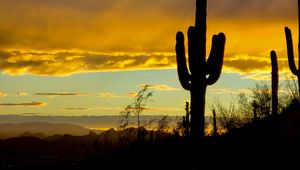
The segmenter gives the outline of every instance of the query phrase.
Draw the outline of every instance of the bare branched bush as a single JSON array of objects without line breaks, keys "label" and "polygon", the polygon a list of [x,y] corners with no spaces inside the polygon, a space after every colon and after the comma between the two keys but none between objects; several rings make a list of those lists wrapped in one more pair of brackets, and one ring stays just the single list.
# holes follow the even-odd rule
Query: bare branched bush
[{"label": "bare branched bush", "polygon": [[255,107],[257,107],[255,102],[248,98],[245,93],[241,93],[237,96],[238,100],[238,112],[242,115],[243,121],[243,123],[247,123],[252,121],[254,117],[255,117],[253,112]]},{"label": "bare branched bush", "polygon": [[145,85],[143,89],[139,91],[135,98],[134,102],[131,104],[133,116],[134,114],[137,118],[137,126],[140,127],[141,123],[141,116],[143,111],[145,110],[151,96],[152,97],[153,95],[153,91],[147,92],[149,85]]},{"label": "bare branched bush", "polygon": [[251,104],[256,103],[257,116],[260,118],[262,118],[270,116],[271,112],[271,107],[272,95],[270,87],[266,83],[262,82],[258,84],[257,83],[254,89],[252,89],[252,100]]},{"label": "bare branched bush", "polygon": [[294,76],[288,75],[289,74],[284,74],[285,79],[283,87],[283,92],[279,98],[280,103],[283,103],[282,107],[284,108],[288,106],[293,100],[298,99],[298,92],[297,81]]},{"label": "bare branched bush", "polygon": [[141,121],[141,116],[143,112],[143,111],[147,109],[147,107],[146,107],[149,101],[151,101],[151,97],[153,96],[153,91],[148,92],[149,86],[150,85],[145,85],[142,90],[140,90],[134,99],[133,103],[130,104],[125,107],[119,114],[121,117],[118,127],[119,130],[123,130],[127,128],[129,124],[129,119],[132,115],[136,116],[137,120],[137,127],[142,127],[140,126],[145,125],[147,126],[152,124],[153,122],[146,123]]},{"label": "bare branched bush", "polygon": [[170,124],[172,120],[166,115],[167,116],[164,116],[158,121],[157,128],[158,131],[167,132],[168,132],[170,128]]},{"label": "bare branched bush", "polygon": [[216,99],[213,106],[214,110],[216,110],[217,117],[218,121],[221,126],[221,128],[226,129],[224,130],[229,131],[235,128],[237,128],[241,126],[243,121],[241,116],[238,112],[238,111],[235,107],[235,103],[234,101],[230,103],[229,107],[227,108],[217,99]]}]

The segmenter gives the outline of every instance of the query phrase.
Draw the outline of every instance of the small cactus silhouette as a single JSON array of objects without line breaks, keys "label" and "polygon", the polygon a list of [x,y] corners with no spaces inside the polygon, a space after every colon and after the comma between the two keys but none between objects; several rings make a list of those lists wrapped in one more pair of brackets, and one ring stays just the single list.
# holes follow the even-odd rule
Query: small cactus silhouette
[{"label": "small cactus silhouette", "polygon": [[272,73],[272,115],[277,115],[278,113],[278,81],[279,83],[278,67],[277,56],[275,51],[271,51],[271,57]]},{"label": "small cactus silhouette", "polygon": [[[298,70],[297,68],[294,59],[294,54],[293,43],[291,29],[290,29],[287,27],[285,27],[286,40],[288,55],[288,61],[290,69],[293,74],[297,76],[298,80],[298,97],[300,97],[300,44],[298,44]],[[298,24],[300,24],[300,15],[299,11],[300,7],[300,0],[298,0]],[[299,36],[298,43],[300,43],[300,30],[298,30]],[[300,25],[298,25],[298,29],[300,29]]]},{"label": "small cactus silhouette", "polygon": [[217,131],[217,125],[216,112],[217,111],[213,110],[213,136],[217,136],[218,132]]},{"label": "small cactus silhouette", "polygon": [[196,139],[200,139],[204,137],[205,107],[205,97],[207,85],[211,85],[215,83],[219,78],[222,70],[224,54],[225,43],[226,39],[224,33],[219,33],[218,35],[214,35],[212,39],[212,45],[210,55],[208,59],[206,59],[206,31],[207,27],[206,23],[207,11],[207,0],[196,0],[196,13],[195,26],[189,27],[188,32],[188,51],[189,59],[188,57],[189,70],[187,66],[185,49],[184,42],[184,35],[182,32],[178,32],[176,36],[177,44],[176,42],[177,69],[180,82],[182,86],[185,90],[189,90],[191,95],[191,134],[192,138]]},{"label": "small cactus silhouette", "polygon": [[185,108],[186,114],[187,115],[183,116],[183,125],[185,136],[188,137],[190,136],[190,115],[189,106],[189,102],[186,102]]}]

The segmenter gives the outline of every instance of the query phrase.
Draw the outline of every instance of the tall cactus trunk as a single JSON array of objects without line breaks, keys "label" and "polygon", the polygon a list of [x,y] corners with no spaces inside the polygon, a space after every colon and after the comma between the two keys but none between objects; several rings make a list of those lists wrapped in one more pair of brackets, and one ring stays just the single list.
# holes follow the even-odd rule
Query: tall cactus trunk
[{"label": "tall cactus trunk", "polygon": [[298,99],[300,99],[300,24],[300,11],[299,13],[300,5],[300,0],[298,0],[298,35],[299,33],[298,42],[298,70],[297,68],[294,59],[294,54],[293,43],[291,30],[287,27],[285,27],[286,41],[287,45],[288,57],[288,61],[291,72],[296,76],[297,76],[298,80]]},{"label": "tall cactus trunk", "polygon": [[279,81],[278,68],[277,56],[275,51],[271,51],[271,57],[272,73],[272,115],[274,116],[278,114],[278,85]]},{"label": "tall cactus trunk", "polygon": [[197,140],[204,138],[205,107],[205,97],[207,85],[212,85],[219,79],[222,69],[224,55],[226,36],[222,33],[217,34],[219,35],[214,35],[212,39],[212,45],[209,57],[206,60],[206,16],[207,0],[196,0],[196,15],[195,26],[191,26],[188,31],[188,51],[189,59],[188,57],[189,69],[187,66],[184,42],[184,35],[182,32],[178,32],[176,36],[176,47],[177,69],[178,74],[180,82],[182,86],[185,90],[189,90],[191,95],[191,133],[192,139]]},{"label": "tall cactus trunk", "polygon": [[204,132],[205,114],[205,101],[206,87],[208,87],[204,84],[200,85],[200,83],[197,88],[191,90],[190,95],[191,93],[191,136],[194,138],[204,137]]}]

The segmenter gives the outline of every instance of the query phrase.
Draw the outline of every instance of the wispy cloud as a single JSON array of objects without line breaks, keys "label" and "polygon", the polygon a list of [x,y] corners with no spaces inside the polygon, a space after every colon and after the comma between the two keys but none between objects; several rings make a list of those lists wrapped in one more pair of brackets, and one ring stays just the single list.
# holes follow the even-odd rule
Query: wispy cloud
[{"label": "wispy cloud", "polygon": [[42,107],[47,105],[47,103],[43,102],[30,102],[26,103],[0,103],[0,106],[13,106],[11,107],[16,106],[21,106],[28,107],[26,106],[31,107]]},{"label": "wispy cloud", "polygon": [[51,93],[35,93],[35,95],[42,96],[80,96],[87,95],[87,93],[82,93],[78,92],[74,93],[65,92],[61,93],[55,93],[49,92]]},{"label": "wispy cloud", "polygon": [[89,110],[89,108],[77,107],[67,107],[62,109],[66,110]]},{"label": "wispy cloud", "polygon": [[222,88],[213,88],[208,90],[213,94],[238,94],[243,93],[247,94],[252,93],[252,91],[248,89],[238,89]]},{"label": "wispy cloud", "polygon": [[171,87],[167,85],[163,84],[141,84],[139,85],[138,86],[138,87],[143,88],[146,86],[151,89],[162,91],[175,91],[180,89],[172,87]]},{"label": "wispy cloud", "polygon": [[28,96],[28,93],[24,92],[19,92],[13,93],[7,94],[9,93],[0,92],[0,97],[13,96],[19,97],[20,96]]},{"label": "wispy cloud", "polygon": [[99,92],[98,97],[105,98],[122,98],[123,96],[112,93],[108,93],[110,92],[106,93],[100,93]]},{"label": "wispy cloud", "polygon": [[134,98],[136,97],[138,93],[136,92],[130,92],[126,94],[128,95],[121,95],[109,92],[105,92],[107,93],[100,93],[96,96],[98,97],[105,98]]}]

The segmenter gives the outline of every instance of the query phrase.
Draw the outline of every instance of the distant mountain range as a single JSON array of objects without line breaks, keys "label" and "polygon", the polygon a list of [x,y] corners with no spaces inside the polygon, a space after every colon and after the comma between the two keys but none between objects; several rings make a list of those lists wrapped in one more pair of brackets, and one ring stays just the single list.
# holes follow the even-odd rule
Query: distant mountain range
[{"label": "distant mountain range", "polygon": [[[74,124],[82,126],[86,128],[93,129],[104,129],[106,130],[111,128],[115,128],[117,127],[117,123],[120,121],[121,117],[117,115],[113,116],[52,116],[32,115],[0,115],[0,123],[14,123],[35,122],[42,122],[57,123],[61,123]],[[155,115],[153,116],[142,116],[142,120],[147,120],[147,121],[155,119],[157,120],[161,119],[164,115]],[[136,123],[136,117],[132,116],[129,121],[132,123]],[[176,120],[176,116],[169,116],[172,120]],[[181,117],[180,115],[179,118]]]},{"label": "distant mountain range", "polygon": [[27,123],[1,123],[0,126],[0,139],[5,139],[13,137],[22,136],[32,136],[40,138],[45,138],[43,137],[51,136],[57,134],[62,134],[60,135],[68,134],[76,136],[80,136],[89,134],[90,130],[81,126],[72,124],[59,123],[53,124],[55,123],[39,122],[31,122]]}]

